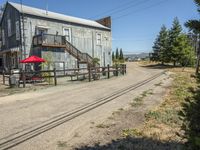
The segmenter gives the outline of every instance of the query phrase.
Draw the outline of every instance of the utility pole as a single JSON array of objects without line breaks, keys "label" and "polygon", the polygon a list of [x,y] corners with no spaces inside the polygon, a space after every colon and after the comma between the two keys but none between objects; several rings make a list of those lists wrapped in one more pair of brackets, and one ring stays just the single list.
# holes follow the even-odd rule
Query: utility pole
[{"label": "utility pole", "polygon": [[200,33],[198,37],[199,37],[197,40],[198,40],[198,46],[197,55],[197,59],[196,70],[196,74],[200,73],[199,72],[200,58],[200,35]]},{"label": "utility pole", "polygon": [[21,44],[22,46],[22,48],[23,52],[22,50],[23,55],[23,59],[27,58],[26,57],[26,49],[25,36],[24,23],[24,15],[23,11],[22,0],[20,0],[21,6],[21,12],[22,26],[22,33],[23,31],[22,35],[22,39],[23,39]]},{"label": "utility pole", "polygon": [[48,0],[46,0],[46,15],[48,15]]}]

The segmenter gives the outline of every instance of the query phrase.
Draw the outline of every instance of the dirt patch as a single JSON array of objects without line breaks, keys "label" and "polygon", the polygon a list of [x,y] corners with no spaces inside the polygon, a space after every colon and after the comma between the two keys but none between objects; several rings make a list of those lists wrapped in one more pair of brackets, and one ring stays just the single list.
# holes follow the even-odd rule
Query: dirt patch
[{"label": "dirt patch", "polygon": [[[66,149],[75,149],[79,150],[94,149],[109,149],[113,150],[120,149],[130,149],[135,148],[139,149],[142,148],[142,149],[146,148],[141,145],[145,140],[149,144],[145,145],[149,148],[149,145],[154,146],[158,144],[158,142],[147,139],[140,137],[141,133],[136,130],[145,122],[145,114],[150,110],[160,105],[163,101],[163,97],[169,92],[168,90],[171,84],[172,79],[168,77],[162,80],[162,84],[154,85],[154,88],[145,91],[139,96],[133,99],[130,103],[128,108],[121,108],[113,112],[111,116],[107,118],[104,122],[99,123],[91,122],[90,129],[87,133],[81,136],[77,136],[77,137],[68,143],[72,144],[70,148],[69,144]],[[166,144],[160,144],[161,147],[166,147]],[[140,144],[134,144],[139,142]]]},{"label": "dirt patch", "polygon": [[0,75],[0,97],[2,97],[10,95],[22,93],[27,92],[35,91],[44,89],[48,88],[53,87],[53,85],[49,85],[49,84],[45,82],[41,83],[33,84],[26,84],[26,89],[25,87],[24,89],[22,84],[20,84],[20,87],[16,87],[10,88],[9,84],[8,83],[8,79],[6,79],[6,85],[3,85],[3,77],[4,76]]},{"label": "dirt patch", "polygon": [[[96,127],[92,136],[93,140],[87,143],[80,145],[73,149],[82,150],[94,149],[101,150],[130,150],[134,149],[151,150],[156,150],[175,149],[177,150],[186,148],[187,149],[199,149],[199,140],[198,133],[199,129],[197,124],[199,118],[197,118],[199,111],[199,101],[197,101],[200,95],[194,91],[198,91],[198,82],[194,76],[193,73],[194,70],[190,68],[186,68],[184,72],[181,68],[174,68],[170,70],[174,73],[170,75],[173,79],[172,85],[166,86],[166,80],[154,85],[156,88],[153,90],[143,92],[140,96],[134,99],[134,102],[131,103],[132,108],[125,110],[122,109],[115,112],[111,118],[103,123],[97,126]],[[159,94],[155,92],[157,88],[165,89],[165,92],[159,92]],[[196,108],[191,109],[194,104]]]}]

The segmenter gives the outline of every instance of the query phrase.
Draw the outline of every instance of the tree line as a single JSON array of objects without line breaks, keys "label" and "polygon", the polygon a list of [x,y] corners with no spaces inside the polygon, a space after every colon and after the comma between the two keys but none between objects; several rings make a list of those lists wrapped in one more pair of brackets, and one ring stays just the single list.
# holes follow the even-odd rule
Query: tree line
[{"label": "tree line", "polygon": [[[196,66],[196,74],[200,73],[199,72],[200,58],[200,20],[191,19],[193,20],[188,20],[185,24],[185,26],[189,28],[190,32],[192,33],[195,38],[196,43],[198,43],[198,46],[194,46],[196,47],[197,60],[196,63],[197,61]],[[198,13],[200,14],[200,0],[194,0],[195,4],[196,4]]]},{"label": "tree line", "polygon": [[112,55],[112,60],[114,64],[119,63],[123,63],[124,61],[124,56],[122,48],[120,48],[120,51],[117,47],[115,53],[113,50]]},{"label": "tree line", "polygon": [[162,26],[160,31],[159,34],[158,34],[153,46],[153,52],[150,59],[153,61],[158,61],[162,63],[162,64],[167,63],[173,63],[174,67],[175,66],[178,64],[184,66],[193,65],[195,60],[195,53],[194,48],[191,43],[191,41],[187,34],[183,33],[182,28],[182,27],[179,22],[178,18],[175,18],[173,22],[172,27],[169,29],[167,29],[165,25]]}]

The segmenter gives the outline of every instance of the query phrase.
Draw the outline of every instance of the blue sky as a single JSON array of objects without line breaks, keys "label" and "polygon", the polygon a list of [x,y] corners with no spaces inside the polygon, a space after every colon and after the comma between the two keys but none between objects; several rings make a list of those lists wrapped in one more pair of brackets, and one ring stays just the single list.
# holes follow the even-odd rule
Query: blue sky
[{"label": "blue sky", "polygon": [[[194,4],[193,0],[56,0],[22,0],[24,4],[39,8],[45,9],[48,2],[48,10],[64,14],[83,18],[98,19],[103,17],[111,15],[112,19],[112,23],[113,49],[114,50],[118,47],[123,49],[125,53],[134,53],[147,52],[151,51],[152,46],[155,39],[161,27],[164,23],[170,29],[172,22],[175,17],[178,17],[182,26],[188,19],[195,18],[199,18],[199,14],[197,13],[195,4]],[[13,2],[20,3],[20,0],[9,0]],[[6,3],[6,0],[0,0],[0,4]],[[187,32],[187,29],[183,27],[185,32]]]}]

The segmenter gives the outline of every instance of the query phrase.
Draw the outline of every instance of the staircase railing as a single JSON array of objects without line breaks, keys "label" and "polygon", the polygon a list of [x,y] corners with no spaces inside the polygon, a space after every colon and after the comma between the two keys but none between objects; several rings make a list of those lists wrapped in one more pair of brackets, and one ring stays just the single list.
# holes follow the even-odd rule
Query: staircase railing
[{"label": "staircase railing", "polygon": [[39,46],[37,45],[46,46],[60,46],[65,48],[68,53],[75,57],[78,61],[88,63],[89,65],[93,65],[93,58],[87,53],[83,53],[79,50],[73,45],[69,42],[67,41],[65,36],[58,35],[46,34],[40,34],[42,35],[37,35],[33,37],[33,46]]}]

